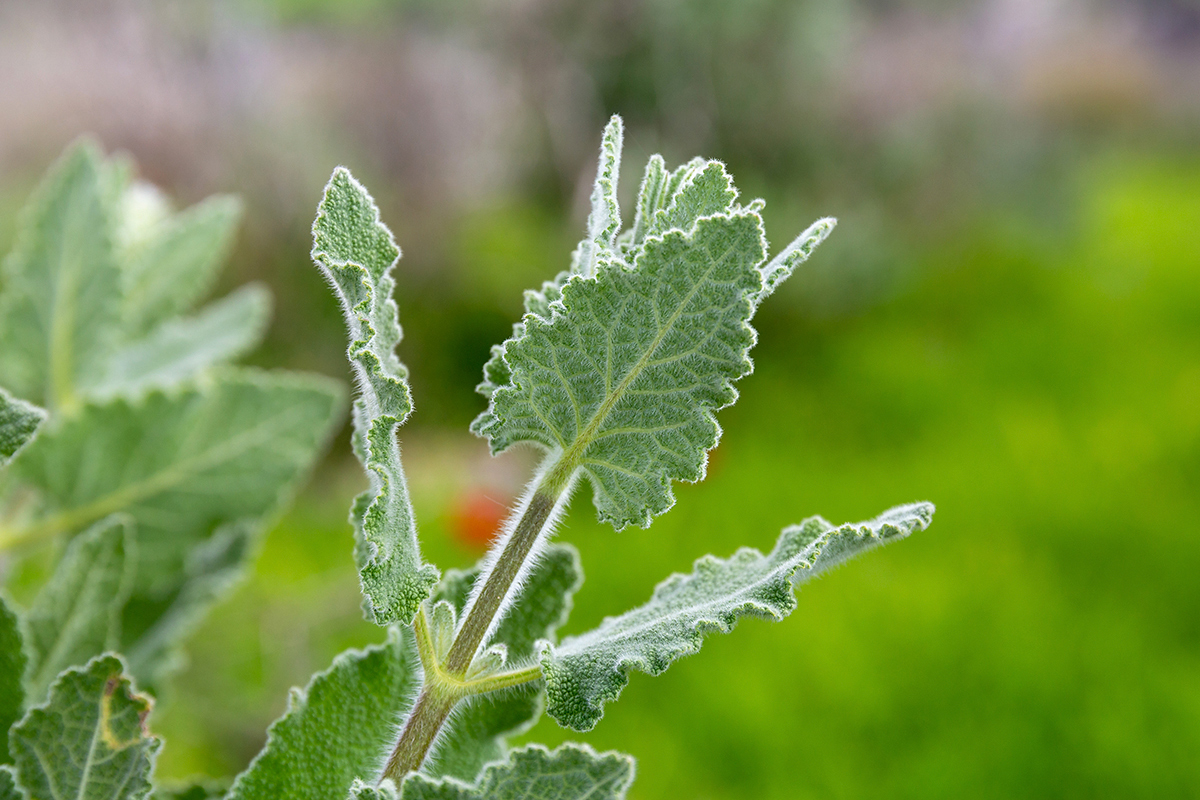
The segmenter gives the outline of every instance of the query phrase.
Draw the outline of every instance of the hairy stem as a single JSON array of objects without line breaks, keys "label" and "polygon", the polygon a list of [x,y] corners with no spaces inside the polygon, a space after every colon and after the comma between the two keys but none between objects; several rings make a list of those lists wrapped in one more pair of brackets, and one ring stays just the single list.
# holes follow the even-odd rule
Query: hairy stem
[{"label": "hairy stem", "polygon": [[420,768],[440,730],[457,701],[461,698],[434,683],[427,682],[419,695],[398,742],[385,767],[382,777],[391,779],[398,785],[405,775]]}]

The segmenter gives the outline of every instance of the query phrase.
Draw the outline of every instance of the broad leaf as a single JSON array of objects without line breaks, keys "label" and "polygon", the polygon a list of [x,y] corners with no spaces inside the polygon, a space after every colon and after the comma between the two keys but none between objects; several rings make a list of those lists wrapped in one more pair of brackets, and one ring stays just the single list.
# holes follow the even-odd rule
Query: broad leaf
[{"label": "broad leaf", "polygon": [[[541,686],[537,682],[492,695],[474,697],[455,711],[438,741],[437,749],[424,771],[434,775],[446,775],[472,782],[485,763],[503,758],[506,751],[504,737],[517,735],[533,723],[541,710]],[[556,629],[565,622],[571,606],[571,598],[582,582],[582,573],[576,549],[566,544],[551,544],[546,546],[490,642],[505,644],[509,664],[528,662],[536,655],[535,646],[539,640],[553,640]],[[469,572],[449,571],[433,599],[450,601],[460,614],[479,571],[477,567]]]},{"label": "broad leaf", "polygon": [[265,331],[270,311],[270,294],[263,286],[251,284],[208,306],[193,317],[167,320],[140,339],[123,346],[113,353],[106,370],[95,386],[86,387],[87,395],[95,397],[108,397],[118,394],[135,395],[151,388],[166,388],[176,385],[210,367],[228,362],[245,354],[258,345]]},{"label": "broad leaf", "polygon": [[120,276],[114,259],[111,232],[111,199],[107,190],[106,166],[94,144],[82,143],[69,148],[43,180],[23,213],[13,250],[3,264],[3,291],[0,301],[0,382],[18,395],[52,409],[74,406],[78,385],[91,382],[114,346],[121,306]]},{"label": "broad leaf", "polygon": [[[539,745],[530,745],[512,752],[506,761],[487,765],[475,785],[467,785],[452,779],[433,779],[419,773],[408,775],[399,793],[400,800],[619,800],[624,797],[634,778],[635,767],[632,757],[615,752],[597,753],[586,745],[564,744],[552,752]],[[360,800],[368,800],[370,795],[360,795]]]},{"label": "broad leaf", "polygon": [[46,413],[40,408],[13,397],[0,387],[0,467],[7,465],[25,445],[29,443],[46,417]]},{"label": "broad leaf", "polygon": [[312,256],[341,300],[350,336],[347,354],[355,372],[360,394],[354,406],[354,449],[367,471],[371,487],[356,499],[352,511],[361,584],[369,615],[380,625],[411,622],[421,602],[428,597],[438,578],[437,569],[423,563],[395,431],[413,410],[405,370],[393,351],[402,336],[392,295],[394,283],[390,273],[401,254],[389,231],[380,221],[378,209],[364,187],[343,168],[336,169],[326,187],[313,228],[314,242]]},{"label": "broad leaf", "polygon": [[117,515],[103,520],[72,541],[48,582],[39,592],[25,617],[26,646],[30,655],[26,683],[29,696],[35,703],[43,700],[52,681],[64,669],[85,664],[94,657],[119,646],[121,613],[129,596],[136,566],[136,551],[132,527],[127,519]]},{"label": "broad leaf", "polygon": [[[23,679],[27,664],[27,660],[19,619],[16,613],[7,603],[4,597],[0,595],[0,764],[10,763],[7,731],[22,715],[25,697]],[[4,797],[3,791],[0,791],[0,798]]]},{"label": "broad leaf", "polygon": [[891,509],[872,521],[835,527],[820,517],[811,517],[799,525],[785,529],[772,552],[768,556],[750,548],[743,548],[725,561],[707,555],[696,562],[692,575],[673,575],[656,588],[648,604],[604,621],[597,629],[546,648],[541,659],[547,687],[547,713],[564,726],[579,730],[591,730],[603,715],[603,703],[618,698],[633,668],[657,676],[678,658],[698,652],[707,632],[730,632],[741,617],[752,616],[780,620],[797,607],[793,587],[872,547],[905,537],[928,526],[935,508],[929,503],[919,503]]},{"label": "broad leaf", "polygon": [[[24,800],[22,795],[17,787],[15,774],[11,767],[4,765],[0,765],[0,800]],[[7,736],[0,738],[4,739],[3,745],[6,750],[7,746]]]},{"label": "broad leaf", "polygon": [[339,655],[328,670],[315,676],[304,691],[292,690],[286,714],[270,726],[266,746],[243,773],[236,778],[226,800],[328,800],[346,796],[357,777],[371,781],[377,779],[389,747],[394,743],[397,725],[409,708],[420,681],[419,666],[411,643],[403,643],[399,629],[391,628],[386,643]]},{"label": "broad leaf", "polygon": [[72,418],[44,431],[16,464],[19,476],[41,490],[50,512],[26,536],[73,532],[113,512],[123,511],[136,521],[139,555],[135,594],[161,602],[180,587],[187,554],[223,523],[259,518],[275,509],[309,467],[324,444],[341,405],[337,385],[325,379],[291,373],[227,372],[197,387],[169,393],[152,392],[134,401],[119,399],[105,405],[88,405]]},{"label": "broad leaf", "polygon": [[18,781],[31,800],[137,800],[146,796],[150,789],[149,779],[161,741],[147,733],[144,722],[152,706],[147,698],[135,694],[119,658],[109,654],[92,660],[86,667],[73,668],[61,674],[51,687],[49,701],[32,709],[10,732],[10,745],[14,754]]}]

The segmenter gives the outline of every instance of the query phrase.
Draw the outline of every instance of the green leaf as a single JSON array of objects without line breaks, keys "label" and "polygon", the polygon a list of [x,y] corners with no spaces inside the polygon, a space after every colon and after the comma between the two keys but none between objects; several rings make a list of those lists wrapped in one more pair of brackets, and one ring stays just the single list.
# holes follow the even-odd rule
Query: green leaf
[{"label": "green leaf", "polygon": [[122,197],[122,279],[124,290],[123,319],[128,335],[137,337],[164,321],[188,311],[211,290],[217,274],[228,253],[242,210],[240,201],[231,196],[213,196],[180,213],[172,215],[155,188],[136,183]]},{"label": "green leaf", "polygon": [[106,370],[94,386],[85,387],[89,397],[107,398],[118,394],[132,396],[153,388],[167,388],[178,384],[213,366],[231,361],[256,348],[265,332],[270,312],[270,293],[263,287],[252,283],[205,307],[194,317],[167,320],[142,338],[121,347],[111,356]]},{"label": "green leaf", "polygon": [[114,512],[123,511],[136,521],[139,554],[135,594],[162,601],[180,587],[187,554],[222,524],[261,517],[277,508],[323,447],[340,409],[340,388],[328,379],[285,373],[247,371],[225,372],[198,386],[169,393],[151,392],[135,401],[119,399],[104,405],[88,405],[62,424],[45,430],[15,464],[19,476],[40,490],[51,513],[17,536],[31,538],[76,530]]},{"label": "green leaf", "polygon": [[325,800],[346,796],[356,778],[376,780],[389,747],[394,743],[396,727],[410,706],[420,681],[420,670],[411,642],[403,642],[398,628],[391,628],[386,642],[360,651],[349,651],[338,656],[329,669],[315,676],[304,691],[293,689],[286,714],[270,726],[266,746],[233,784],[226,800]]},{"label": "green leaf", "polygon": [[108,655],[91,660],[85,667],[71,669],[61,674],[52,686],[48,702],[29,711],[10,733],[10,745],[13,751],[19,782],[31,800],[135,800],[146,796],[150,789],[149,779],[161,740],[148,734],[144,722],[152,706],[147,698],[134,694],[130,680],[124,674],[122,662],[116,656]]},{"label": "green leaf", "polygon": [[356,556],[368,615],[379,624],[410,623],[438,580],[438,570],[421,559],[413,512],[402,467],[396,431],[413,409],[405,369],[393,352],[402,336],[392,295],[394,283],[390,273],[401,254],[388,229],[381,223],[376,205],[363,186],[345,168],[337,168],[327,185],[313,226],[314,244],[312,256],[340,299],[351,338],[347,353],[361,392],[354,406],[354,448],[368,475],[371,487],[356,499],[351,513],[356,532]]},{"label": "green leaf", "polygon": [[87,141],[70,147],[44,178],[23,213],[13,250],[3,264],[4,292],[0,299],[0,382],[19,395],[54,410],[75,405],[77,386],[90,382],[108,357],[118,333],[121,298],[120,276],[113,255],[107,169],[97,148]]},{"label": "green leaf", "polygon": [[0,467],[7,465],[25,445],[29,443],[46,417],[46,412],[33,405],[13,397],[0,387]]},{"label": "green leaf", "polygon": [[836,218],[822,218],[811,225],[774,258],[760,269],[763,281],[763,289],[753,297],[756,306],[792,274],[796,267],[808,259],[817,246],[827,238],[836,225]]},{"label": "green leaf", "polygon": [[621,221],[617,193],[623,138],[623,122],[619,116],[613,115],[603,131],[598,167],[591,198],[591,209],[587,225],[587,235],[580,243],[572,258],[572,273],[587,276],[593,275],[599,262],[603,259],[612,257],[616,247],[616,239],[621,227]]},{"label": "green leaf", "polygon": [[[440,737],[434,757],[424,770],[435,776],[447,775],[467,781],[473,781],[485,763],[502,759],[506,753],[505,738],[523,732],[535,721],[541,710],[541,686],[535,682],[500,693],[473,698],[455,711]],[[508,664],[532,661],[538,640],[553,640],[556,629],[565,622],[571,607],[571,598],[584,580],[577,551],[567,544],[547,544],[489,643],[502,643],[506,646]],[[468,572],[449,571],[434,596],[435,601],[448,600],[460,614],[479,572],[478,567]]]},{"label": "green leaf", "polygon": [[[0,765],[0,800],[24,800],[23,796],[17,787],[15,774],[10,766]],[[6,750],[7,746],[7,736],[0,738],[4,739],[3,745]]]},{"label": "green leaf", "polygon": [[[0,595],[0,764],[10,763],[7,731],[22,715],[25,697],[23,680],[27,664],[27,655],[24,647],[20,621],[15,611],[9,606],[4,597]],[[0,789],[0,799],[5,796]]]},{"label": "green leaf", "polygon": [[742,548],[726,561],[708,555],[696,561],[692,575],[673,575],[656,588],[649,603],[618,616],[607,618],[597,629],[545,648],[541,659],[547,687],[547,713],[562,725],[580,731],[592,729],[603,715],[603,704],[618,697],[633,669],[658,676],[676,659],[699,651],[704,636],[710,632],[728,633],[745,615],[780,620],[797,607],[793,588],[863,551],[927,528],[935,508],[929,503],[919,503],[893,508],[872,521],[836,527],[817,516],[784,530],[772,552],[765,556],[753,548]]},{"label": "green leaf", "polygon": [[48,582],[38,593],[25,618],[26,642],[30,658],[26,675],[27,694],[33,701],[41,701],[54,678],[67,667],[84,665],[94,657],[119,646],[121,613],[130,593],[136,567],[136,549],[132,527],[127,519],[118,515],[103,520],[72,541]]},{"label": "green leaf", "polygon": [[[410,774],[405,780],[400,793],[400,800],[619,800],[624,797],[634,778],[635,766],[630,756],[614,752],[597,753],[586,745],[567,743],[552,751],[538,745],[530,745],[512,752],[505,762],[488,764],[476,784],[469,786],[453,779],[432,779],[419,773]],[[368,800],[371,795],[359,795],[360,800]],[[375,798],[387,798],[386,793]]]}]

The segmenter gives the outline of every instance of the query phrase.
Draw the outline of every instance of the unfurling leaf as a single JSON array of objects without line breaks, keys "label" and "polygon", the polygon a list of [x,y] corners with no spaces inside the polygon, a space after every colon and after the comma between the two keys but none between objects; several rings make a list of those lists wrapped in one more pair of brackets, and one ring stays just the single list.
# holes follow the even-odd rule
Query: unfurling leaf
[{"label": "unfurling leaf", "polygon": [[31,441],[47,415],[42,409],[12,397],[0,387],[0,467],[7,465],[25,445]]},{"label": "unfurling leaf", "polygon": [[616,752],[597,753],[586,745],[565,744],[553,751],[539,745],[530,745],[511,752],[506,760],[487,765],[474,785],[467,785],[452,779],[431,779],[419,773],[408,775],[399,793],[400,800],[622,800],[634,778],[635,767],[632,757]]},{"label": "unfurling leaf", "polygon": [[[22,716],[25,697],[24,686],[24,676],[27,665],[27,657],[24,647],[19,617],[0,594],[0,734],[0,764],[10,763],[7,730]],[[4,792],[0,790],[0,798],[5,798]],[[4,780],[0,774],[0,784]]]},{"label": "unfurling leaf", "polygon": [[84,667],[71,668],[56,678],[46,703],[31,709],[9,734],[19,784],[32,800],[141,800],[150,790],[149,776],[162,741],[146,732],[145,721],[151,707],[149,699],[135,694],[119,658],[108,654],[92,660]]},{"label": "unfurling leaf", "polygon": [[356,375],[360,394],[354,405],[354,449],[369,474],[370,488],[356,499],[352,512],[361,585],[370,617],[379,624],[409,623],[438,580],[437,569],[422,562],[396,432],[412,410],[406,370],[393,352],[402,335],[392,294],[395,285],[390,273],[401,254],[368,192],[343,168],[336,169],[327,185],[313,227],[314,242],[312,256],[341,301],[351,338],[347,353]]},{"label": "unfurling leaf", "polygon": [[577,730],[589,730],[601,719],[604,702],[616,699],[628,681],[628,673],[635,669],[654,675],[663,673],[675,659],[698,652],[706,633],[731,631],[741,617],[752,616],[780,620],[797,607],[793,587],[868,549],[928,527],[934,510],[931,504],[919,503],[893,508],[872,521],[835,527],[818,516],[786,529],[769,555],[745,547],[724,561],[708,555],[698,560],[691,575],[673,575],[656,588],[649,603],[618,616],[607,618],[597,629],[546,648],[541,659],[547,687],[547,713],[562,725]]},{"label": "unfurling leaf", "polygon": [[391,628],[386,643],[339,655],[328,670],[315,675],[305,690],[293,689],[287,712],[269,728],[267,744],[247,769],[236,779],[225,800],[328,800],[347,796],[355,779],[377,780],[389,747],[394,743],[396,727],[409,708],[420,682],[419,666],[412,644],[404,642],[398,629]]}]

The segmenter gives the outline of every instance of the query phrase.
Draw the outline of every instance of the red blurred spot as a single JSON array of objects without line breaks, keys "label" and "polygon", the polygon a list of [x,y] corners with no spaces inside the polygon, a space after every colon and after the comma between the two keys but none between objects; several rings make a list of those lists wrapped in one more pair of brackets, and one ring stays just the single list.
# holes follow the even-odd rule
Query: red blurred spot
[{"label": "red blurred spot", "polygon": [[497,492],[480,489],[473,489],[462,495],[456,500],[451,512],[451,524],[453,532],[460,542],[475,549],[484,550],[498,532],[509,510],[507,505],[499,500],[503,495]]}]

